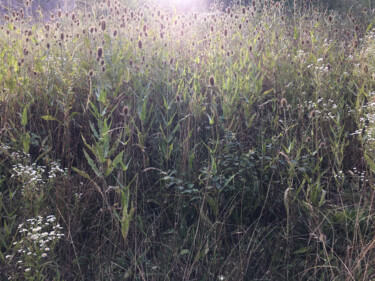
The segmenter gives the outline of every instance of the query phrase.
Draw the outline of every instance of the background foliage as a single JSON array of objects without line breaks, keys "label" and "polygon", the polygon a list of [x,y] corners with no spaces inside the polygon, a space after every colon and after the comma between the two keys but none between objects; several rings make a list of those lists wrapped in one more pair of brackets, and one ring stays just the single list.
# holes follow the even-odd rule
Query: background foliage
[{"label": "background foliage", "polygon": [[182,11],[164,6],[107,1],[90,4],[81,1],[75,11],[58,10],[38,21],[28,17],[27,8],[5,15],[0,31],[0,277],[18,280],[288,280],[371,280],[374,276],[374,176],[375,168],[373,147],[375,78],[375,55],[374,11],[371,2],[358,3],[355,9],[328,10],[323,6],[306,1],[293,5],[280,1],[253,1],[247,5],[223,6],[216,4],[206,11]]}]

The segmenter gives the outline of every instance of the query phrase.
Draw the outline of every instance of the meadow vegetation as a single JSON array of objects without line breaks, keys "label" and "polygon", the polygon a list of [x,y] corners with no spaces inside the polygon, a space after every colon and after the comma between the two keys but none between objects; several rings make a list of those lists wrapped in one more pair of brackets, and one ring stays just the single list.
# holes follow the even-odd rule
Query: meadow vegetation
[{"label": "meadow vegetation", "polygon": [[23,280],[371,280],[375,278],[375,216],[374,212],[375,150],[375,10],[370,1],[346,11],[329,10],[310,1],[295,1],[291,5],[281,1],[256,0],[247,5],[211,6],[209,10],[180,10],[142,1],[128,4],[118,0],[81,2],[73,12],[58,11],[37,21],[28,17],[26,10],[17,10],[2,18],[0,32],[0,280]]}]

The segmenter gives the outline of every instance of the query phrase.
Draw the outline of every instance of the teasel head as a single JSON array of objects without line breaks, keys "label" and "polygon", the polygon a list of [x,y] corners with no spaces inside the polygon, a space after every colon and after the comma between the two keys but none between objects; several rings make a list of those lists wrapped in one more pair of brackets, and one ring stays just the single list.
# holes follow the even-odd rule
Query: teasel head
[{"label": "teasel head", "polygon": [[369,70],[367,65],[364,65],[363,70],[365,73],[368,73],[368,69]]},{"label": "teasel head", "polygon": [[105,66],[102,66],[102,72],[105,72],[106,70]]},{"label": "teasel head", "polygon": [[92,77],[94,73],[93,70],[90,70],[89,72],[89,76]]},{"label": "teasel head", "polygon": [[60,37],[61,41],[64,41],[65,36],[63,32],[60,34]]},{"label": "teasel head", "polygon": [[97,52],[98,59],[99,58],[101,58],[103,54],[103,48],[102,47],[98,47]]},{"label": "teasel head", "polygon": [[124,116],[128,116],[129,114],[129,108],[126,104],[122,109],[122,115]]},{"label": "teasel head", "polygon": [[106,27],[106,22],[107,21],[103,20],[101,22],[101,27],[102,31],[105,31]]},{"label": "teasel head", "polygon": [[227,36],[228,32],[226,28],[224,30],[224,36]]},{"label": "teasel head", "polygon": [[48,41],[46,45],[47,49],[50,49],[50,43]]},{"label": "teasel head", "polygon": [[309,118],[311,119],[315,117],[316,113],[315,109],[314,111],[313,109],[309,114]]},{"label": "teasel head", "polygon": [[215,85],[215,81],[214,76],[211,75],[209,78],[209,85],[212,87],[216,86]]},{"label": "teasel head", "polygon": [[116,37],[118,33],[118,32],[116,28],[113,32],[113,36]]},{"label": "teasel head", "polygon": [[91,26],[89,30],[90,34],[93,34],[95,31],[95,27],[93,26]]},{"label": "teasel head", "polygon": [[142,49],[142,42],[140,39],[138,42],[138,48],[141,49]]},{"label": "teasel head", "polygon": [[62,13],[60,9],[59,9],[57,13],[58,18],[61,18],[62,17]]},{"label": "teasel head", "polygon": [[181,101],[181,96],[177,94],[176,97],[176,103],[180,103]]}]

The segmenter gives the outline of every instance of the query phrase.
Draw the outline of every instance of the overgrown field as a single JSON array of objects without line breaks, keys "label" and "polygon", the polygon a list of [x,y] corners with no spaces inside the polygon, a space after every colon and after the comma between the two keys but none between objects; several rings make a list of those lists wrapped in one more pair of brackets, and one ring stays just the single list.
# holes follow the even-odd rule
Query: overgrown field
[{"label": "overgrown field", "polygon": [[59,11],[39,21],[27,19],[27,11],[16,11],[2,19],[0,35],[0,280],[23,280],[356,280],[375,280],[375,150],[375,11],[369,2],[345,13],[326,10],[307,1],[290,6],[282,2],[255,0],[248,6],[212,7],[208,10],[192,11],[173,9],[151,3],[138,6],[108,0],[102,3],[83,4],[74,11],[67,13]]}]

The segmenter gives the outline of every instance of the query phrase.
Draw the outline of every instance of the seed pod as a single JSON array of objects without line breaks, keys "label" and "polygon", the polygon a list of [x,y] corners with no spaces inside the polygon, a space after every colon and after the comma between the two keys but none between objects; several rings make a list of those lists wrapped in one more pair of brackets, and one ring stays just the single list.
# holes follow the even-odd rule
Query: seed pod
[{"label": "seed pod", "polygon": [[103,48],[102,47],[98,47],[97,54],[98,58],[101,58],[103,54]]},{"label": "seed pod", "polygon": [[211,87],[215,86],[215,80],[213,76],[211,75],[209,78],[209,84]]},{"label": "seed pod", "polygon": [[282,98],[280,102],[280,106],[283,108],[287,107],[288,103],[286,99],[284,98]]}]

